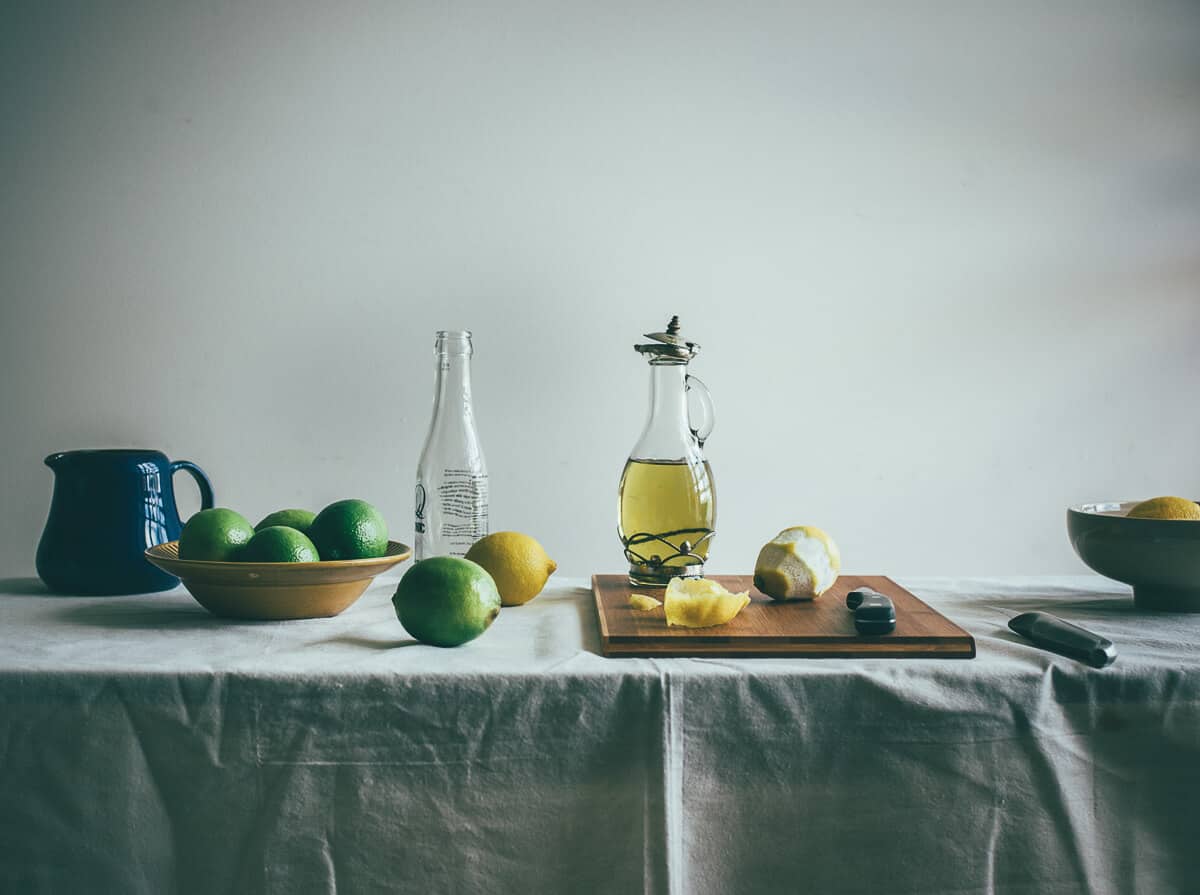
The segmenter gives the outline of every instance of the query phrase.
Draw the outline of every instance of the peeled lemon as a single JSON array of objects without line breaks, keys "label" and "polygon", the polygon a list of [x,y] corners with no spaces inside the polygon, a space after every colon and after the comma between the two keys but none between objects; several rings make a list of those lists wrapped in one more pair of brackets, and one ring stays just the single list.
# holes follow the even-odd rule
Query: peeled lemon
[{"label": "peeled lemon", "polygon": [[557,566],[537,540],[520,532],[502,531],[490,534],[475,542],[467,552],[465,558],[481,565],[493,577],[504,606],[518,606],[528,602],[540,593]]},{"label": "peeled lemon", "polygon": [[1195,502],[1185,498],[1170,496],[1163,496],[1143,501],[1135,505],[1128,511],[1127,517],[1135,518],[1181,520],[1200,520],[1200,506]]},{"label": "peeled lemon", "polygon": [[820,529],[812,526],[795,526],[783,530],[761,549],[756,562],[754,576],[755,587],[772,598],[779,601],[815,599],[832,587],[838,576],[841,566],[840,550],[830,536]]},{"label": "peeled lemon", "polygon": [[734,618],[750,601],[749,592],[732,593],[717,582],[707,579],[683,579],[678,577],[670,579],[665,594],[665,614],[668,625],[696,628],[710,627],[725,624]]}]

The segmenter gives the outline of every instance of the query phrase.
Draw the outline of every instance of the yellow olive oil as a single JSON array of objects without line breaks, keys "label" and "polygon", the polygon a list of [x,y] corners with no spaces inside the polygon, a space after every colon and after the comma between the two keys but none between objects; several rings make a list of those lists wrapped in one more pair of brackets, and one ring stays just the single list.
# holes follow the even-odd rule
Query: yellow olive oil
[{"label": "yellow olive oil", "polygon": [[[630,548],[648,560],[656,555],[664,558],[679,550],[686,539],[692,546],[692,552],[704,559],[708,556],[709,540],[697,545],[704,532],[715,528],[715,494],[711,471],[707,461],[669,461],[630,459],[624,468],[619,489],[619,535]],[[671,547],[657,541],[629,545],[630,538],[640,534],[666,535]],[[667,562],[667,566],[684,566],[696,560],[678,557]]]}]

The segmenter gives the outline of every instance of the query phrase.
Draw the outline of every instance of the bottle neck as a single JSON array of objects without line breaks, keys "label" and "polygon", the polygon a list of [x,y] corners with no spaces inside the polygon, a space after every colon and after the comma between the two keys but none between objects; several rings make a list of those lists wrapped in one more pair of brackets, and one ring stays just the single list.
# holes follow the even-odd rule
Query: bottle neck
[{"label": "bottle neck", "polygon": [[685,364],[651,364],[649,416],[644,430],[634,450],[634,459],[656,459],[665,460],[686,459],[698,454],[699,450],[689,425],[685,380],[687,368]]},{"label": "bottle neck", "polygon": [[464,404],[469,407],[471,403],[470,355],[449,355],[439,352],[438,359],[435,392],[435,411],[440,412],[447,406],[457,407]]},{"label": "bottle neck", "polygon": [[688,431],[688,423],[685,384],[686,366],[681,364],[651,365],[650,408],[651,421],[657,419],[670,423],[672,427],[684,432]]},{"label": "bottle neck", "polygon": [[472,413],[472,403],[470,369],[470,360],[473,353],[470,332],[439,332],[436,340],[435,353],[437,364],[435,395],[434,425],[443,417],[458,418]]}]

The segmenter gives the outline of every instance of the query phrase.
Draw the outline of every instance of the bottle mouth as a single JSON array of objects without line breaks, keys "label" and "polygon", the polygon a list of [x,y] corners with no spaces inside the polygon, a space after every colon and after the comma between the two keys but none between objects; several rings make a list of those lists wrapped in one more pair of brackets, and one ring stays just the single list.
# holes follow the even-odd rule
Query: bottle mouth
[{"label": "bottle mouth", "polygon": [[440,354],[467,356],[473,354],[472,335],[470,331],[462,330],[450,330],[446,331],[438,331],[436,335],[435,350]]}]

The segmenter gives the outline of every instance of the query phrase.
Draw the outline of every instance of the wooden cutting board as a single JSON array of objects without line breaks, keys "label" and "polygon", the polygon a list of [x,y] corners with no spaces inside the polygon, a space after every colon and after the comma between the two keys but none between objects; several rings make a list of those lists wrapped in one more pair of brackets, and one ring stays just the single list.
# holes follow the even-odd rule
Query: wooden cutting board
[{"label": "wooden cutting board", "polygon": [[[710,576],[734,593],[749,589],[751,601],[731,622],[717,627],[697,629],[666,625],[663,606],[650,611],[638,611],[627,605],[631,593],[644,593],[662,601],[665,590],[632,586],[625,575],[594,575],[591,582],[600,624],[602,653],[606,656],[679,657],[698,656],[751,657],[757,656],[802,657],[974,658],[976,651],[973,636],[885,576],[841,576],[832,588],[816,600],[784,603],[771,600],[753,587],[752,576]],[[895,605],[897,621],[894,633],[877,636],[860,636],[853,625],[853,614],[844,606],[846,593],[864,585],[888,596]]]}]

